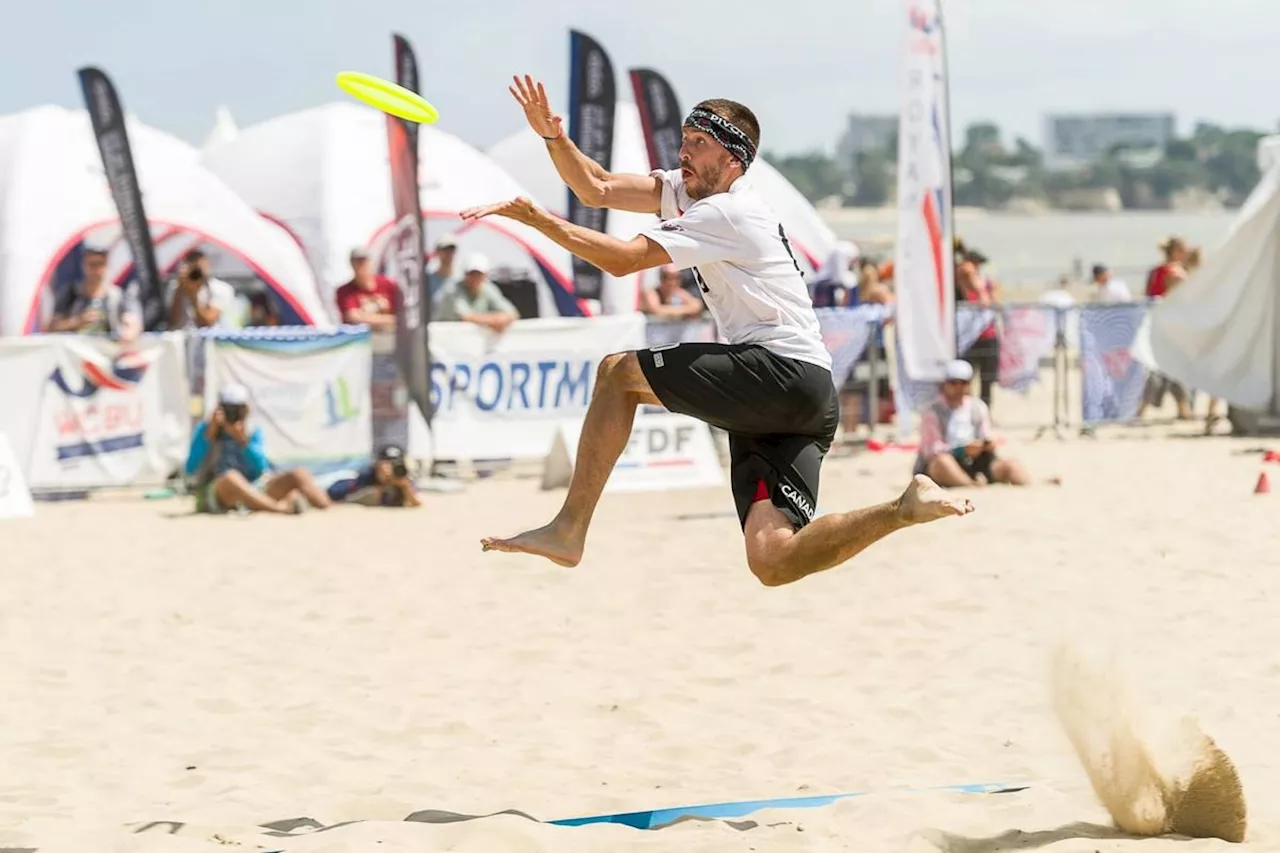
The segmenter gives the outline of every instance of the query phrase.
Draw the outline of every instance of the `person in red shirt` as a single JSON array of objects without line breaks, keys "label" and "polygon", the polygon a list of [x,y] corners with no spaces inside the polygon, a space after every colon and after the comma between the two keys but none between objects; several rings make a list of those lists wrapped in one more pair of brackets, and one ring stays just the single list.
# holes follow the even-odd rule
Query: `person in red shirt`
[{"label": "person in red shirt", "polygon": [[1174,236],[1163,241],[1158,245],[1165,256],[1165,262],[1152,269],[1148,275],[1145,294],[1149,299],[1162,298],[1179,283],[1186,278],[1187,274],[1184,264],[1188,255],[1187,246],[1181,238]]},{"label": "person in red shirt", "polygon": [[387,277],[375,274],[368,252],[358,248],[351,251],[350,258],[354,279],[339,287],[336,293],[336,300],[341,322],[348,324],[365,324],[375,331],[393,331],[396,326],[396,319],[401,297],[396,283]]},{"label": "person in red shirt", "polygon": [[[976,303],[984,307],[993,308],[998,306],[999,298],[998,286],[988,277],[982,275],[979,268],[988,261],[987,257],[977,250],[965,249],[956,270],[956,284],[960,297],[965,301]],[[980,399],[990,408],[992,402],[992,390],[997,382],[1000,353],[1000,341],[996,320],[992,320],[965,354],[964,359],[974,366],[979,374]]]}]

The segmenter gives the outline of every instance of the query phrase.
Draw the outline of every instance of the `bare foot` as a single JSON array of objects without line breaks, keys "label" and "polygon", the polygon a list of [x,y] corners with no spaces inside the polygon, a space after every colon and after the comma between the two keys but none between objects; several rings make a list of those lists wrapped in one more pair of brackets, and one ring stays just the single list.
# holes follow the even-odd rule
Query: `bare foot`
[{"label": "bare foot", "polygon": [[952,516],[961,516],[971,513],[975,509],[971,501],[966,498],[953,496],[922,473],[915,476],[898,501],[898,513],[900,518],[909,524],[925,523]]},{"label": "bare foot", "polygon": [[488,537],[481,540],[483,551],[500,551],[510,553],[525,553],[543,557],[563,567],[574,567],[580,562],[583,550],[583,541],[574,541],[572,536],[561,533],[553,523],[540,528],[523,533],[508,539]]}]

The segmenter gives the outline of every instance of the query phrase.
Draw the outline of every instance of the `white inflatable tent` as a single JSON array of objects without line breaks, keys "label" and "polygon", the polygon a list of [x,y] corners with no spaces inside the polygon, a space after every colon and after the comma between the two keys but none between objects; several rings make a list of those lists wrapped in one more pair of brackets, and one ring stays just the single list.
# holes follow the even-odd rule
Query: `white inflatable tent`
[{"label": "white inflatable tent", "polygon": [[[361,104],[337,102],[281,116],[240,130],[235,139],[202,151],[202,162],[237,191],[262,214],[286,226],[305,249],[329,294],[350,277],[349,252],[359,246],[378,254],[390,237],[394,217],[385,115]],[[538,305],[541,316],[579,313],[583,306],[573,296],[570,254],[532,228],[505,218],[492,217],[463,225],[456,214],[469,207],[531,194],[491,159],[437,126],[419,125],[420,191],[429,253],[438,237],[451,232],[458,238],[460,262],[471,251],[482,251],[496,266],[524,269],[538,286]]]},{"label": "white inflatable tent", "polygon": [[1133,354],[1147,365],[1193,388],[1255,413],[1280,415],[1280,184],[1280,135],[1261,139],[1258,154],[1262,178],[1240,210],[1224,241],[1206,256],[1204,264],[1148,312]]},{"label": "white inflatable tent", "polygon": [[[127,277],[130,260],[121,240],[119,223],[87,112],[54,106],[43,106],[0,118],[0,335],[19,335],[37,332],[53,307],[50,282],[59,265],[87,237],[105,242],[114,250],[117,277]],[[186,142],[128,118],[130,144],[154,238],[180,233],[188,246],[197,242],[236,259],[280,296],[287,315],[301,323],[328,323],[312,272],[303,253],[212,174],[200,166],[196,150]]]},{"label": "white inflatable tent", "polygon": [[[807,277],[817,270],[835,246],[838,238],[804,196],[783,176],[762,158],[758,158],[747,172],[746,179],[779,216],[793,245],[810,267],[805,272]],[[568,192],[547,155],[543,141],[525,127],[493,146],[488,153],[518,180],[532,190],[538,203],[560,216],[567,215]],[[615,109],[615,124],[611,171],[648,174],[650,169],[638,107],[632,102],[619,102]],[[650,215],[610,210],[607,228],[609,234],[629,240],[654,220]],[[620,284],[606,279],[606,287],[613,286],[608,305],[615,310],[633,310],[636,303],[636,279]]]}]

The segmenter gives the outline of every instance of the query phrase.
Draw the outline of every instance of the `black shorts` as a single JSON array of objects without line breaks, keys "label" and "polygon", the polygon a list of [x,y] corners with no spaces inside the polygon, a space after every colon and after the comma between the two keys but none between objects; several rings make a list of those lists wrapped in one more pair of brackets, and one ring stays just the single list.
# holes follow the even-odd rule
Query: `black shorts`
[{"label": "black shorts", "polygon": [[799,529],[811,521],[816,510],[821,462],[830,448],[838,422],[838,400],[830,371],[817,365],[777,355],[760,346],[748,344],[679,343],[637,351],[639,363],[654,394],[670,412],[685,414],[728,432],[730,443],[730,482],[741,526],[745,526],[747,514],[762,481],[772,503]]}]

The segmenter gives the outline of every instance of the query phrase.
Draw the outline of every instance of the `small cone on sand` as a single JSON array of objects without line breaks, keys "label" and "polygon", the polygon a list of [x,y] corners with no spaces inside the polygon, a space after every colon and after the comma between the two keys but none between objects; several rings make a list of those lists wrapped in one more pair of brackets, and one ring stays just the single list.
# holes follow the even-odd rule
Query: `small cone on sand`
[{"label": "small cone on sand", "polygon": [[1254,494],[1268,494],[1270,491],[1269,479],[1266,471],[1261,471],[1254,490]]},{"label": "small cone on sand", "polygon": [[1169,727],[1166,737],[1158,737],[1123,682],[1115,665],[1088,664],[1076,650],[1065,645],[1054,654],[1052,680],[1054,707],[1098,797],[1120,829],[1137,836],[1178,835],[1241,842],[1245,836],[1247,819],[1245,799],[1237,770],[1227,755],[1188,717]]}]

